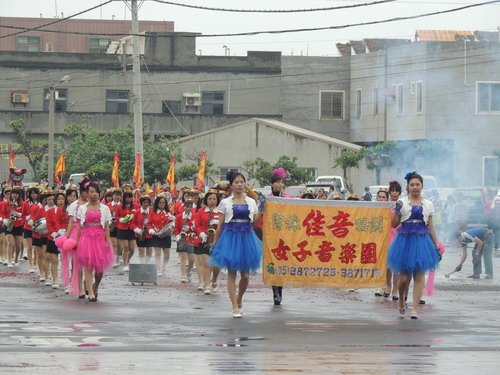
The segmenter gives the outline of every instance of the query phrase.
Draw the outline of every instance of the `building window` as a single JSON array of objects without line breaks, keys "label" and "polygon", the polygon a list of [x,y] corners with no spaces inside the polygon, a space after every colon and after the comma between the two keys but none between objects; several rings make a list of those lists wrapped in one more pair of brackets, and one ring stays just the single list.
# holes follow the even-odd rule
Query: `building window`
[{"label": "building window", "polygon": [[106,90],[106,113],[128,113],[129,95],[129,91],[123,90]]},{"label": "building window", "polygon": [[88,45],[89,53],[99,54],[103,53],[107,53],[106,52],[110,43],[110,39],[104,38],[89,38],[88,41]]},{"label": "building window", "polygon": [[214,91],[207,91],[202,93],[202,114],[215,115],[220,115],[224,114],[224,92]]},{"label": "building window", "polygon": [[359,119],[361,118],[361,103],[362,91],[361,89],[357,89],[356,92],[356,118]]},{"label": "building window", "polygon": [[396,87],[396,98],[397,110],[397,114],[400,115],[403,113],[403,103],[404,97],[403,92],[404,94],[403,88],[403,84],[398,84]]},{"label": "building window", "polygon": [[477,114],[500,114],[500,82],[477,82]]},{"label": "building window", "polygon": [[417,114],[421,114],[422,113],[423,105],[423,98],[422,81],[417,81],[416,83],[415,81],[415,85],[416,105],[416,112]]},{"label": "building window", "polygon": [[162,101],[162,113],[172,116],[173,115],[177,115],[181,114],[181,101]]},{"label": "building window", "polygon": [[378,104],[378,89],[377,87],[373,87],[372,90],[372,115],[374,116],[378,115],[379,111]]},{"label": "building window", "polygon": [[344,107],[345,91],[320,91],[320,120],[344,120]]},{"label": "building window", "polygon": [[[64,89],[57,88],[54,93],[55,99],[54,112],[66,112],[67,108],[68,90]],[[44,95],[43,110],[48,113],[49,109],[50,95],[50,90],[48,88],[44,90]]]},{"label": "building window", "polygon": [[40,50],[39,46],[40,44],[40,39],[39,37],[29,36],[18,36],[17,39],[17,51],[24,52],[39,52]]}]

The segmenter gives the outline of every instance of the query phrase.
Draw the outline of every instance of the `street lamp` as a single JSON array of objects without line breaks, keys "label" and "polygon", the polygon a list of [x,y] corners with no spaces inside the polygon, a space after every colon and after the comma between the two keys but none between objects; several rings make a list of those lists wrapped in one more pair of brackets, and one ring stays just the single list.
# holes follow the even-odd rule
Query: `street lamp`
[{"label": "street lamp", "polygon": [[54,182],[54,144],[55,122],[54,110],[55,102],[55,96],[56,88],[60,83],[67,82],[72,78],[68,75],[64,75],[56,84],[49,88],[49,113],[48,136],[48,184],[51,189]]}]

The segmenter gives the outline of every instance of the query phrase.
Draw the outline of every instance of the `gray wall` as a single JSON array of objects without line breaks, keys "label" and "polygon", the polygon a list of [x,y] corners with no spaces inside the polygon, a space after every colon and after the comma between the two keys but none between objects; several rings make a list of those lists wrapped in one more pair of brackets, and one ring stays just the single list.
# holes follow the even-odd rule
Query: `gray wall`
[{"label": "gray wall", "polygon": [[[350,64],[348,58],[334,57],[320,57],[282,56],[281,99],[281,110],[284,122],[297,126],[325,135],[349,142],[349,110]],[[344,120],[320,120],[320,92],[329,90],[336,90],[345,91]]]}]

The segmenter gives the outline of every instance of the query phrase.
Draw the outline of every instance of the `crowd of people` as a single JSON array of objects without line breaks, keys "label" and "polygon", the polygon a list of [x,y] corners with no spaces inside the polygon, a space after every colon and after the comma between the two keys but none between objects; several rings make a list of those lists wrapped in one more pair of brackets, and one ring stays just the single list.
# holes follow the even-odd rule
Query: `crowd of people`
[{"label": "crowd of people", "polygon": [[[39,281],[55,289],[63,287],[67,293],[94,303],[98,300],[99,286],[106,270],[120,266],[120,256],[124,272],[129,271],[130,261],[137,252],[139,263],[148,263],[154,255],[157,277],[165,276],[173,241],[175,241],[179,262],[180,283],[190,283],[195,267],[197,275],[197,289],[207,295],[217,292],[217,279],[221,270],[227,270],[227,289],[233,318],[242,317],[243,298],[249,283],[251,273],[260,267],[262,255],[262,229],[265,199],[258,196],[248,187],[244,175],[233,171],[227,175],[227,183],[203,193],[193,189],[184,188],[175,196],[167,186],[160,191],[134,191],[130,185],[102,192],[99,185],[86,177],[65,190],[7,187],[2,190],[0,206],[0,262],[8,268],[18,268],[21,257],[27,259],[30,274],[37,272]],[[388,188],[377,191],[376,201],[393,201],[390,245],[387,264],[387,284],[377,295],[398,301],[400,313],[404,315],[410,282],[414,281],[411,318],[417,318],[425,281],[425,273],[434,270],[441,257],[434,223],[435,209],[432,201],[422,196],[423,180],[415,171],[407,175],[406,197],[401,198],[402,186],[396,181],[391,181]],[[284,192],[287,173],[283,168],[277,168],[270,177],[272,191],[269,195],[290,198]],[[475,231],[461,234],[459,240],[472,242],[479,238],[489,246],[493,240],[490,233]],[[283,297],[282,285],[272,286],[274,305],[280,305]],[[301,199],[341,199],[333,195],[323,198],[311,197],[307,191]],[[486,271],[491,272],[491,263],[485,260]],[[347,200],[359,200],[358,196],[349,196]]]}]

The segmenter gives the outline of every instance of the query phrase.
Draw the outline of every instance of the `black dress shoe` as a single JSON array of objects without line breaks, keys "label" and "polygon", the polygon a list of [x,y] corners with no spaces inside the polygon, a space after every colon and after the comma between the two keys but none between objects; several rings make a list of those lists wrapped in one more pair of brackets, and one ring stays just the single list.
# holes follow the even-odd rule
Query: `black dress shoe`
[{"label": "black dress shoe", "polygon": [[85,299],[86,295],[85,297],[85,294],[81,295],[80,296],[79,294],[78,299]]}]

